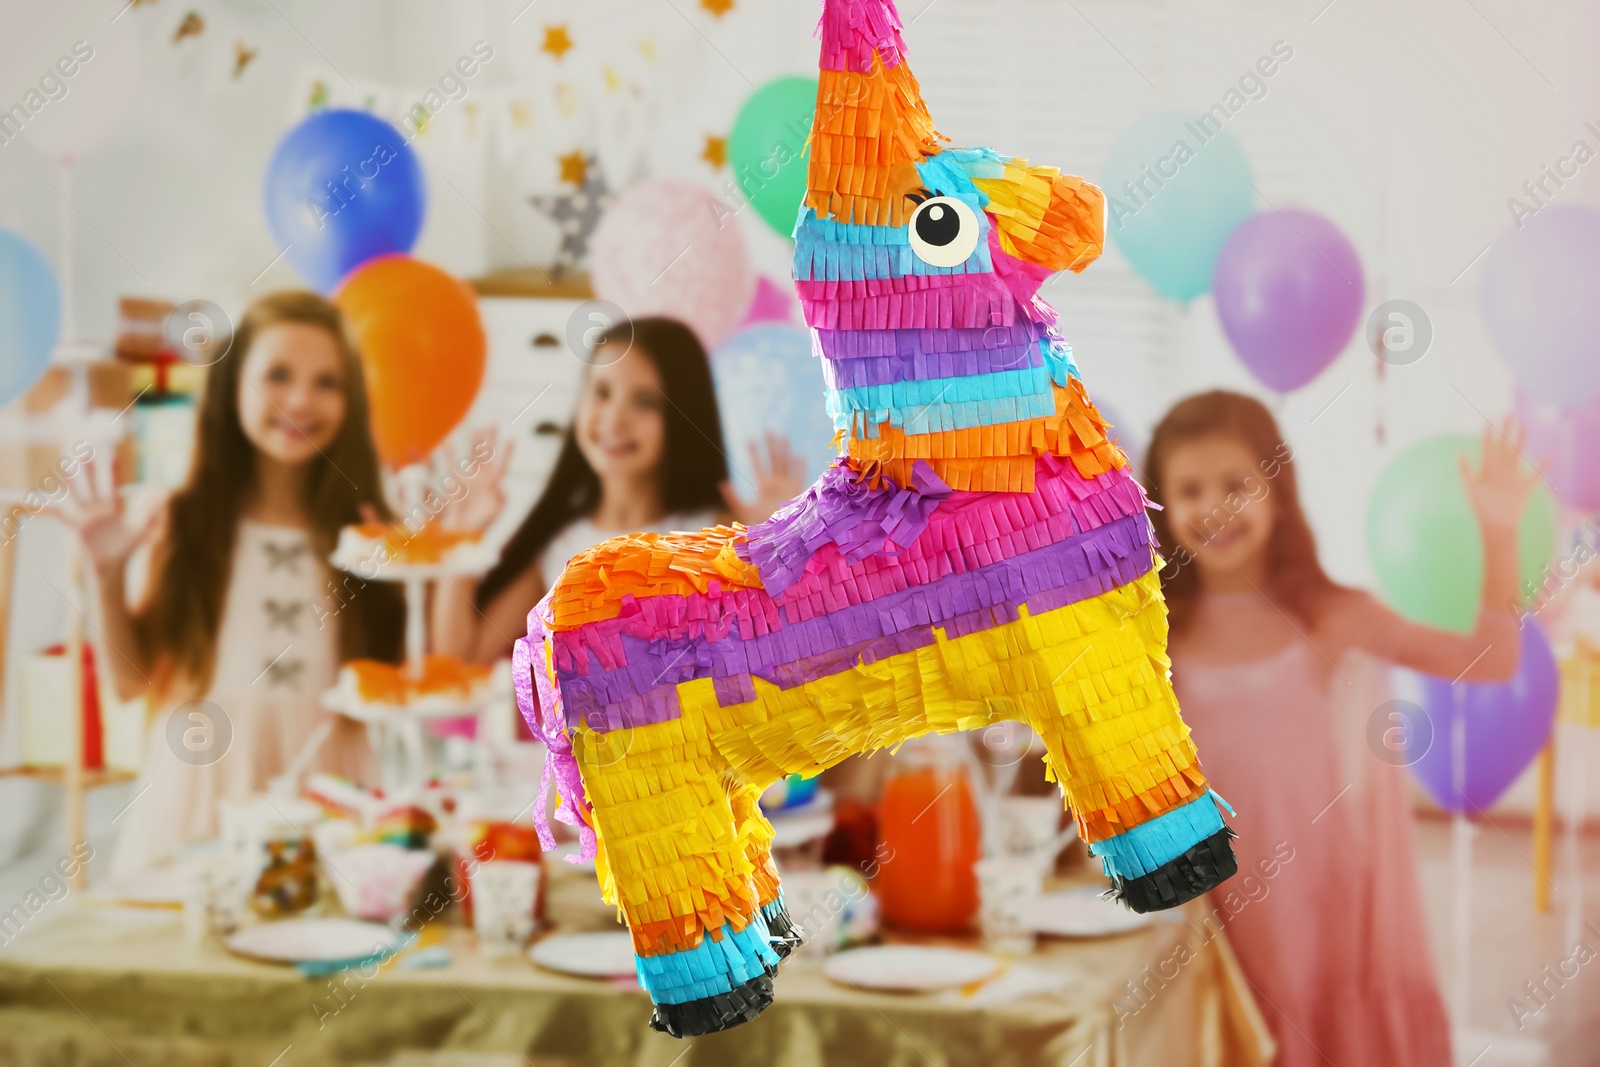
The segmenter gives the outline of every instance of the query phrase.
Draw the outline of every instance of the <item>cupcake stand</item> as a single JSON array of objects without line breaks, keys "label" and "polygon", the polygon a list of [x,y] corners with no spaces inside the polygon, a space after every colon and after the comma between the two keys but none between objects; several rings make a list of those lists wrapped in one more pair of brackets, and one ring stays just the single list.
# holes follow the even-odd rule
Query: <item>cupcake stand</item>
[{"label": "cupcake stand", "polygon": [[[364,581],[390,581],[403,583],[406,605],[405,664],[397,670],[367,660],[345,664],[335,686],[322,695],[323,706],[365,725],[380,768],[380,784],[386,795],[397,800],[418,794],[444,766],[445,737],[477,737],[477,724],[460,723],[512,698],[509,660],[502,660],[484,674],[453,659],[426,654],[425,582],[481,574],[494,563],[494,554],[478,542],[462,542],[431,562],[404,560],[405,551],[385,554],[383,541],[361,536],[362,528],[346,528],[330,564]],[[362,674],[379,676],[382,686],[361,685]],[[474,757],[484,757],[481,743]]]}]

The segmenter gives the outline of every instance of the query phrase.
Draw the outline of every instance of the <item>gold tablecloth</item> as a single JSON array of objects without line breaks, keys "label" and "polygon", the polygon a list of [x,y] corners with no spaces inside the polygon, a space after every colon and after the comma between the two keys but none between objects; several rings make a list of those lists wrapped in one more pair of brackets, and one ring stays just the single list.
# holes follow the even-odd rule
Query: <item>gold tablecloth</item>
[{"label": "gold tablecloth", "polygon": [[[366,984],[300,976],[296,971],[235,957],[218,945],[189,946],[178,913],[72,905],[70,899],[41,914],[26,934],[0,950],[0,1064],[302,1067],[327,1064],[482,1065],[633,1065],[663,1067],[748,1064],[782,1067],[822,1064],[1119,1067],[1126,1065],[1245,1067],[1270,1061],[1273,1045],[1224,937],[1209,940],[1185,920],[1200,914],[1196,905],[1136,933],[1087,941],[1045,940],[1024,963],[1074,976],[1067,990],[980,1009],[926,995],[870,993],[834,985],[814,966],[796,958],[780,967],[776,1002],[754,1024],[684,1042],[648,1030],[649,1001],[641,991],[544,972],[523,959],[489,960],[478,954],[471,934],[456,926],[443,928],[451,963],[435,969],[386,968]],[[550,864],[549,915],[562,930],[604,929],[614,922],[600,904],[592,876]]]}]

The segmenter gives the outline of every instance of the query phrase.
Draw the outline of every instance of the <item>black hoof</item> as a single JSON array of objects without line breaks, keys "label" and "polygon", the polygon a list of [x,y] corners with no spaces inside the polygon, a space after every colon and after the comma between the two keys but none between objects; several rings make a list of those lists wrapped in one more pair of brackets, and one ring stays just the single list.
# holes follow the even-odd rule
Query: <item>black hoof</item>
[{"label": "black hoof", "polygon": [[769,929],[771,947],[781,960],[787,959],[790,954],[803,943],[803,937],[793,922],[785,906],[780,900],[763,907],[762,912]]},{"label": "black hoof", "polygon": [[1141,913],[1177,907],[1219,885],[1237,872],[1237,863],[1231,844],[1234,832],[1225,827],[1156,870],[1134,879],[1117,879],[1113,881],[1113,895],[1133,911]]},{"label": "black hoof", "polygon": [[650,1023],[651,1029],[679,1038],[690,1038],[727,1029],[756,1019],[773,1000],[772,975],[777,968],[769,967],[765,973],[750,980],[728,993],[677,1004],[656,1004]]}]

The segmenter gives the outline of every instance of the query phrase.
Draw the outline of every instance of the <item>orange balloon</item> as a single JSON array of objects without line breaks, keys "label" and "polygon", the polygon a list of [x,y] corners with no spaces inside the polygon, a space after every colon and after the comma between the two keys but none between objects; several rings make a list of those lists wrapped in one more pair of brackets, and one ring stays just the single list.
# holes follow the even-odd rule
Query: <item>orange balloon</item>
[{"label": "orange balloon", "polygon": [[395,468],[421,461],[439,445],[468,412],[483,381],[487,344],[471,288],[440,269],[400,254],[369,260],[348,276],[333,299],[345,317],[361,357],[370,404],[372,429],[381,460]]}]

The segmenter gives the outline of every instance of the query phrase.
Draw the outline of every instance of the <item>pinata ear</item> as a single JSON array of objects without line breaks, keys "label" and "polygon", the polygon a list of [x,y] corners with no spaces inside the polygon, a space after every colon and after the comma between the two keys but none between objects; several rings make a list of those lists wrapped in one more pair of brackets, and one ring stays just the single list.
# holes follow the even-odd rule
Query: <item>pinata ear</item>
[{"label": "pinata ear", "polygon": [[903,226],[915,206],[904,195],[920,187],[914,164],[940,151],[940,139],[906,59],[900,21],[892,0],[826,0],[820,30],[819,90],[811,138],[806,203],[820,217],[860,225]]},{"label": "pinata ear", "polygon": [[974,177],[974,184],[990,199],[986,210],[994,217],[1002,250],[1017,258],[1052,271],[1068,270],[1079,272],[1096,259],[1103,251],[1106,204],[1102,190],[1083,179],[1061,173],[1057,167],[1029,167],[1024,159],[1005,160],[1003,177]]}]

